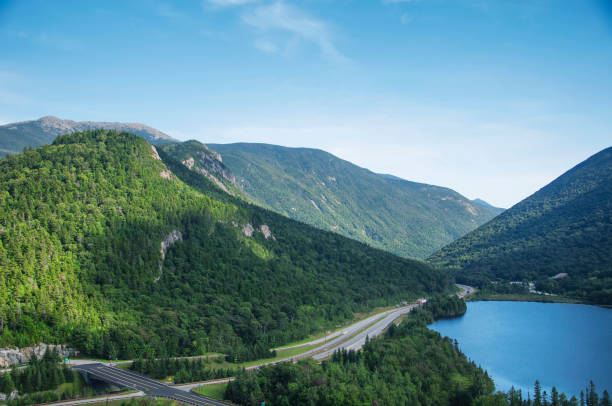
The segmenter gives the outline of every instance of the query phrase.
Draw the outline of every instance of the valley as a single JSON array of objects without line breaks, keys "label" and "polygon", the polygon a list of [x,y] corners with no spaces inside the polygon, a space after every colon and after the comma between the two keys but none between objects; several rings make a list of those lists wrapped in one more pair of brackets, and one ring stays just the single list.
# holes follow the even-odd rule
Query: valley
[{"label": "valley", "polygon": [[612,114],[612,7],[608,1],[494,0],[307,0],[88,1],[0,0],[0,406],[612,406]]}]

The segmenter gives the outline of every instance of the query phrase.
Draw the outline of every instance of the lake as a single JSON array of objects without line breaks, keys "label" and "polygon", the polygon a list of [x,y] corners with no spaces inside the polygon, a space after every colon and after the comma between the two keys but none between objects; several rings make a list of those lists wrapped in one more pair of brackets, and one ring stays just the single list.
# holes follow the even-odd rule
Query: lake
[{"label": "lake", "polygon": [[495,382],[497,389],[506,390],[513,386],[522,389],[525,397],[527,389],[533,394],[533,384],[537,378],[549,394],[552,386],[569,395],[578,395],[592,378],[596,385],[597,392],[601,394],[605,388],[612,393],[612,310],[593,306],[569,304],[556,304],[525,302],[505,302],[482,301],[467,303],[468,311],[463,317],[438,321],[428,326],[434,331],[457,340],[462,351],[472,360],[486,369]]}]

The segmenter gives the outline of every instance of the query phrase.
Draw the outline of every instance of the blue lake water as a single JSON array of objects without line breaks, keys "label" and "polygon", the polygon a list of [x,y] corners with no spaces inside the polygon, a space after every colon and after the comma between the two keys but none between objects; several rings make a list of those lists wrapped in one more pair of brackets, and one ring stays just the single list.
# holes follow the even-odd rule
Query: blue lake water
[{"label": "blue lake water", "polygon": [[537,378],[549,394],[552,386],[569,395],[578,395],[587,385],[591,379],[595,382],[597,391],[601,394],[605,388],[612,393],[612,310],[593,306],[566,304],[552,304],[525,302],[482,302],[468,302],[468,311],[463,317],[435,322],[428,327],[443,335],[457,340],[461,349],[468,357],[488,371],[489,375],[494,379],[497,389],[506,390],[512,386],[522,389],[525,396],[527,390],[533,393],[533,384]]}]

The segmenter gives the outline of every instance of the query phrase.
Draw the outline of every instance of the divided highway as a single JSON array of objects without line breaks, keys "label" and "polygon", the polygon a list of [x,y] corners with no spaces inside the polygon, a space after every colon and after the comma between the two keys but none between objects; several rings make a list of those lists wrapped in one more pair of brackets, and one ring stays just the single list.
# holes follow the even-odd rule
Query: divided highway
[{"label": "divided highway", "polygon": [[371,325],[366,329],[350,338],[348,340],[340,341],[337,345],[333,345],[329,348],[321,347],[316,349],[317,353],[313,355],[313,359],[320,360],[327,358],[335,351],[342,349],[351,350],[358,350],[362,348],[365,343],[367,337],[373,338],[379,335],[394,321],[401,316],[408,313],[417,307],[421,306],[421,304],[411,304],[411,305],[399,308],[399,309],[387,312],[381,320]]},{"label": "divided highway", "polygon": [[180,402],[198,406],[204,406],[208,405],[219,406],[227,406],[227,403],[222,402],[209,398],[181,390],[174,387],[163,384],[158,381],[148,378],[138,374],[100,363],[76,365],[73,369],[87,373],[89,377],[104,381],[120,387],[126,387],[144,392],[149,395],[163,397],[175,400]]}]

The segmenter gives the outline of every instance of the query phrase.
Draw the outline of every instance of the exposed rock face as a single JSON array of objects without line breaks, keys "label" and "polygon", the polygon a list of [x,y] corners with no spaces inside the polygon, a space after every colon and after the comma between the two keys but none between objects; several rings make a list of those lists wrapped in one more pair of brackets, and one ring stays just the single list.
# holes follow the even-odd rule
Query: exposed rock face
[{"label": "exposed rock face", "polygon": [[161,159],[156,148],[152,145],[151,144],[151,148],[153,152],[153,158],[157,160],[161,161]]},{"label": "exposed rock face", "polygon": [[165,179],[171,179],[172,177],[172,173],[168,170],[163,170],[160,172],[160,176]]},{"label": "exposed rock face", "polygon": [[16,399],[19,395],[17,390],[15,390],[10,394],[8,394],[0,393],[0,402],[2,402],[8,399],[11,400]]},{"label": "exposed rock face", "polygon": [[231,194],[231,193],[223,182],[223,179],[231,184],[231,185],[236,186],[236,179],[229,169],[223,164],[221,156],[216,152],[209,149],[204,145],[200,144],[205,150],[200,150],[195,153],[196,157],[191,156],[181,162],[182,164],[189,169],[197,172],[203,175],[216,184],[221,189],[227,193]]},{"label": "exposed rock face", "polygon": [[154,280],[156,283],[161,278],[163,271],[163,263],[165,259],[168,248],[172,246],[176,241],[182,240],[182,233],[175,229],[162,240],[160,244],[160,250],[161,260],[159,263],[159,274]]},{"label": "exposed rock face", "polygon": [[273,238],[272,234],[269,228],[269,226],[264,224],[260,226],[260,230],[266,239]]},{"label": "exposed rock face", "polygon": [[176,241],[182,240],[182,233],[179,231],[175,229],[162,240],[160,244],[160,252],[162,260],[162,261],[165,260],[166,253],[168,248],[173,245]]},{"label": "exposed rock face", "polygon": [[252,225],[253,224],[247,223],[242,229],[243,234],[248,237],[252,237],[254,230],[254,229]]},{"label": "exposed rock face", "polygon": [[202,151],[198,151],[197,156],[199,167],[199,172],[206,176],[216,174],[220,176],[235,186],[236,182],[235,176],[232,173],[222,162],[221,155],[208,149],[207,152]]},{"label": "exposed rock face", "polygon": [[78,355],[78,351],[72,348],[67,347],[64,345],[40,344],[36,346],[21,348],[8,348],[0,349],[0,368],[8,368],[13,365],[30,362],[29,361],[33,353],[39,358],[42,357],[47,350],[57,350],[61,358]]},{"label": "exposed rock face", "polygon": [[182,160],[182,164],[188,168],[188,169],[192,169],[195,163],[195,161],[193,157],[189,157],[189,158],[183,161]]}]

